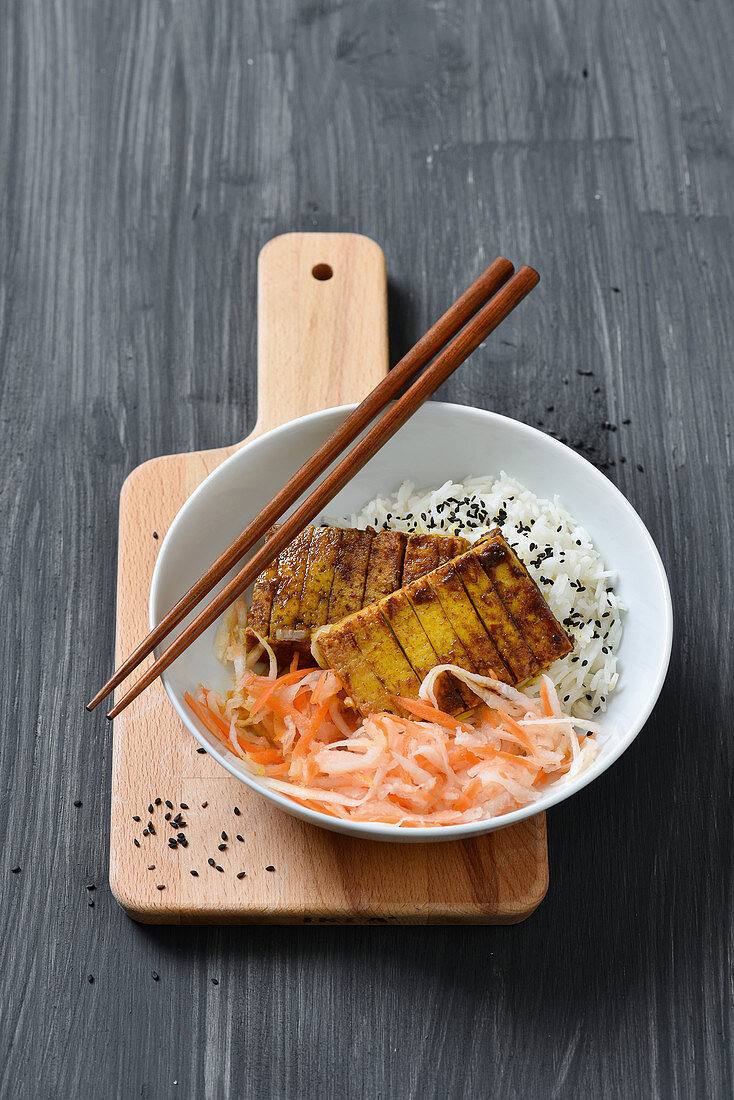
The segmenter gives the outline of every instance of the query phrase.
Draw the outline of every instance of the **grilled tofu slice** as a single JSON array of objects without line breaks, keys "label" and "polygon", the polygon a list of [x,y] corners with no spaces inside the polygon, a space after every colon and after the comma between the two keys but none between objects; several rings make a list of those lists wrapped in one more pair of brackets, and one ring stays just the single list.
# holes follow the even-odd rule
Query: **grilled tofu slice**
[{"label": "grilled tofu slice", "polygon": [[[388,623],[420,682],[437,665],[442,663],[417,615],[405,590],[400,590],[389,595],[380,602],[380,611]],[[463,710],[465,705],[460,694],[448,674],[442,674],[436,681],[434,690],[439,707],[447,713],[456,714]]]},{"label": "grilled tofu slice", "polygon": [[278,565],[276,560],[259,575],[254,585],[248,619],[248,630],[256,632],[262,637],[268,638],[269,634],[271,611],[274,594],[277,588],[278,580]]},{"label": "grilled tofu slice", "polygon": [[401,582],[406,542],[406,535],[400,531],[379,531],[372,539],[364,593],[362,603],[366,607],[401,587]]},{"label": "grilled tofu slice", "polygon": [[[438,664],[453,664],[472,672],[478,671],[446,615],[435,591],[425,577],[408,585],[404,591],[428,637],[436,654]],[[476,706],[477,698],[468,687],[457,680],[456,685],[466,706]]]},{"label": "grilled tofu slice", "polygon": [[468,541],[460,537],[425,534],[410,534],[407,539],[403,565],[402,586],[406,586],[442,565],[467,549],[469,545]]},{"label": "grilled tofu slice", "polygon": [[336,563],[342,535],[342,529],[330,527],[315,528],[311,540],[298,613],[298,625],[306,628],[310,631],[326,623]]},{"label": "grilled tofu slice", "polygon": [[373,532],[355,529],[343,529],[334,568],[334,575],[326,622],[335,622],[362,608]]},{"label": "grilled tofu slice", "polygon": [[[349,627],[366,661],[373,670],[391,696],[407,695],[415,698],[418,694],[420,683],[414,670],[377,605],[371,605],[349,617],[348,621]],[[398,710],[393,704],[390,709]]]},{"label": "grilled tofu slice", "polygon": [[314,531],[314,527],[307,527],[279,554],[277,584],[271,607],[269,634],[274,642],[293,642],[310,543]]},{"label": "grilled tofu slice", "polygon": [[385,687],[365,658],[349,626],[341,623],[334,626],[321,628],[313,634],[313,649],[322,667],[329,667],[337,670],[346,691],[354,704],[363,715],[385,710],[394,712],[394,705]]},{"label": "grilled tofu slice", "polygon": [[547,668],[553,661],[568,654],[573,648],[573,642],[551,611],[538,588],[525,567],[502,537],[497,536],[478,549],[477,557],[493,586],[535,657],[540,670]]},{"label": "grilled tofu slice", "polygon": [[465,589],[478,615],[504,662],[517,683],[525,680],[540,672],[539,665],[516,624],[507,611],[482,566],[477,554],[470,551],[456,559],[456,567]]},{"label": "grilled tofu slice", "polygon": [[446,614],[465,649],[469,654],[477,672],[514,685],[515,679],[505,664],[472,604],[463,585],[455,562],[450,562],[431,573],[426,578],[436,593]]}]

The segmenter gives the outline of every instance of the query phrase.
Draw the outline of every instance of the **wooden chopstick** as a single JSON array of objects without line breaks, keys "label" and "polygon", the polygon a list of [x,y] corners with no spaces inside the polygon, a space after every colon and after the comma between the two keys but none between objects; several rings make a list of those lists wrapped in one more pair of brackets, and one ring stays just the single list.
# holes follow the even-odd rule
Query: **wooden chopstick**
[{"label": "wooden chopstick", "polygon": [[514,267],[507,259],[499,257],[492,263],[370,393],[254,518],[171,610],[126,659],[88,704],[87,709],[92,710],[127,677],[215,586],[333,461],[383,409],[412,377],[436,356],[477,311],[512,275]]},{"label": "wooden chopstick", "polygon": [[109,712],[108,719],[116,717],[210,626],[235,599],[243,593],[259,574],[302,529],[317,516],[322,509],[407,421],[410,417],[507,316],[538,283],[539,275],[534,269],[524,266],[490,299],[437,357],[430,366],[387,411],[235,576],[180,634]]}]

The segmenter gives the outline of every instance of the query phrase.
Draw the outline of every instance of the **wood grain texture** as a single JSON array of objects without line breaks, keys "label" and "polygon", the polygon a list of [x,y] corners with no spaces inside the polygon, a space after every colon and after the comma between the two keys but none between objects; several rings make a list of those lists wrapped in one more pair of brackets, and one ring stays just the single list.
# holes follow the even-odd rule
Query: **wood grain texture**
[{"label": "wood grain texture", "polygon": [[[734,1092],[732,701],[732,379],[734,272],[734,6],[722,0],[442,3],[329,0],[208,1],[0,0],[0,386],[2,814],[0,1095],[25,1098],[148,1097],[548,1100],[554,1098],[727,1098]],[[268,238],[293,229],[357,231],[381,243],[390,273],[391,361],[397,358],[494,254],[522,257],[544,275],[530,302],[447,385],[442,396],[516,416],[586,447],[638,509],[661,549],[672,582],[677,634],[669,678],[657,709],[633,747],[601,780],[548,815],[552,888],[533,919],[514,928],[157,928],[129,922],[107,891],[110,730],[82,706],[113,660],[117,500],[127,473],[150,456],[214,447],[245,436],[256,422],[255,258]]]},{"label": "wood grain texture", "polygon": [[[318,830],[274,810],[207,756],[196,753],[196,743],[176,716],[159,680],[114,721],[112,770],[110,884],[115,897],[131,917],[150,923],[515,923],[531,915],[546,893],[548,878],[545,816],[473,841],[438,847],[370,844]],[[258,419],[250,439],[298,415],[364,397],[388,371],[387,290],[384,254],[371,239],[353,234],[309,233],[280,235],[264,246],[258,261]],[[117,664],[147,632],[150,582],[159,544],[182,504],[209,471],[240,445],[149,460],[128,475],[120,498],[116,634]],[[169,824],[182,802],[188,848],[170,848],[167,839],[181,833]],[[314,279],[313,270],[323,263],[333,272],[329,280]]]}]

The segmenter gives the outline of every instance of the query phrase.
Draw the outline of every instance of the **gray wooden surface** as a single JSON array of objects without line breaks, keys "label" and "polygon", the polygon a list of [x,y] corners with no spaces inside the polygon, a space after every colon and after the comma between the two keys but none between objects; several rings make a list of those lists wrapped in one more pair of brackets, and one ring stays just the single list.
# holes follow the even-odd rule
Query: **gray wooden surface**
[{"label": "gray wooden surface", "polygon": [[[0,706],[2,1015],[0,1093],[3,1097],[370,1098],[730,1097],[734,1086],[732,1038],[732,371],[734,275],[733,7],[729,0],[518,0],[514,3],[178,0],[0,0],[0,344],[2,443]],[[633,748],[602,780],[549,815],[552,889],[529,923],[508,929],[154,929],[135,926],[119,911],[106,886],[110,729],[81,706],[112,665],[117,492],[128,470],[150,456],[238,440],[254,422],[255,258],[267,238],[287,229],[358,229],[383,244],[391,280],[392,346],[397,357],[496,252],[537,265],[543,288],[454,379],[443,396],[523,418],[586,448],[637,507],[661,549],[673,585],[677,634],[670,676],[657,710]]]}]

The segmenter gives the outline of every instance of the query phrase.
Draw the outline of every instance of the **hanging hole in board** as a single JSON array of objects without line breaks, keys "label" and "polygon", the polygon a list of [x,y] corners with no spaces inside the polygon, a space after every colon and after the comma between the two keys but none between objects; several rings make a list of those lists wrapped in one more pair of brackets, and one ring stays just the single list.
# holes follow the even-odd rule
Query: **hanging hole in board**
[{"label": "hanging hole in board", "polygon": [[323,263],[317,263],[312,269],[312,276],[319,281],[325,281],[333,277],[333,269],[329,264]]}]

